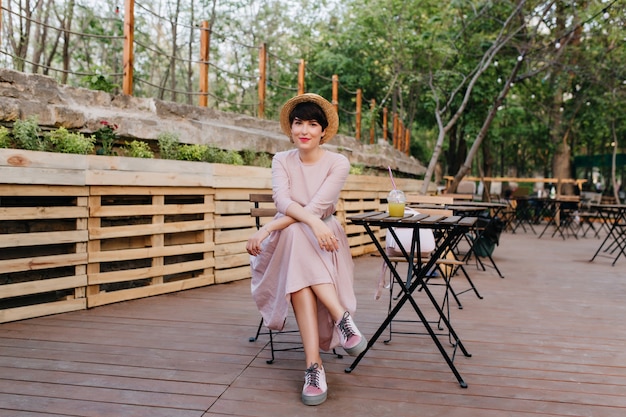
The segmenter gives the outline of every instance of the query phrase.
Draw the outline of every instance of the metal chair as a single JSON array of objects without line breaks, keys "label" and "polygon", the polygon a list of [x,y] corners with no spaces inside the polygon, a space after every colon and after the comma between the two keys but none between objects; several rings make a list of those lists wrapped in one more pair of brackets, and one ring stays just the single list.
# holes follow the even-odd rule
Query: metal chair
[{"label": "metal chair", "polygon": [[[284,339],[276,342],[277,343],[290,345],[288,347],[276,348],[275,343],[274,336],[299,334],[299,330],[292,330],[274,331],[270,329],[263,330],[264,325],[262,317],[255,335],[249,338],[249,342],[256,342],[261,335],[268,335],[271,354],[271,358],[265,362],[271,365],[275,359],[275,352],[285,351],[302,350],[303,348],[301,341],[285,340],[286,338],[281,338]],[[274,205],[272,194],[261,193],[259,194],[250,194],[249,201],[254,204],[250,212],[251,216],[255,218],[255,225],[258,231],[261,227],[261,218],[273,218],[277,211]],[[344,357],[336,352],[334,348],[332,353],[339,358]]]}]

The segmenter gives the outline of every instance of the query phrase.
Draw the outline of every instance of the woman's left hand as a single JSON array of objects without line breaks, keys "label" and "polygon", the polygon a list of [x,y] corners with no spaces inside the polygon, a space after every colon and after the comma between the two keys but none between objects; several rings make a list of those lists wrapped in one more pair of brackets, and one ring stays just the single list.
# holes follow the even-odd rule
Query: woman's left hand
[{"label": "woman's left hand", "polygon": [[323,221],[320,219],[318,224],[316,224],[313,230],[315,236],[321,249],[328,251],[334,251],[338,250],[339,246],[338,239]]}]

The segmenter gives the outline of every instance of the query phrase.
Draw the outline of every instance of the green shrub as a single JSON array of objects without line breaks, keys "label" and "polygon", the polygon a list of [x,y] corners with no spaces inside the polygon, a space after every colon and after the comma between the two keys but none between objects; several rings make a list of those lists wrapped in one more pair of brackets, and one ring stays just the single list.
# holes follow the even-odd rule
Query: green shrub
[{"label": "green shrub", "polygon": [[80,133],[69,132],[65,127],[61,127],[56,130],[46,134],[45,137],[50,144],[49,149],[56,152],[74,154],[89,154],[93,152],[95,147],[95,137],[91,136],[87,137]]},{"label": "green shrub", "polygon": [[166,132],[158,134],[157,138],[159,149],[160,157],[163,159],[178,159],[179,150],[180,144],[178,135],[176,133]]},{"label": "green shrub", "polygon": [[178,152],[178,159],[182,160],[191,161],[205,161],[207,156],[208,151],[208,147],[205,145],[194,144],[192,145],[187,144],[179,147]]},{"label": "green shrub", "polygon": [[16,120],[13,127],[13,136],[16,146],[20,149],[39,151],[45,150],[45,143],[41,135],[41,130],[38,124],[37,117],[31,116],[23,120]]},{"label": "green shrub", "polygon": [[12,140],[8,129],[4,126],[0,126],[0,148],[7,148],[11,147]]},{"label": "green shrub", "polygon": [[363,165],[365,164],[358,164],[354,163],[356,164],[352,164],[350,168],[350,174],[361,175],[363,174],[365,166]]},{"label": "green shrub", "polygon": [[124,148],[125,154],[130,157],[143,158],[148,158],[146,159],[154,158],[154,154],[147,143],[142,141],[136,140],[130,141],[132,142],[127,142]]},{"label": "green shrub", "polygon": [[272,158],[271,155],[266,152],[258,152],[258,153],[254,150],[249,149],[245,149],[240,153],[243,159],[244,165],[264,167],[271,167]]},{"label": "green shrub", "polygon": [[109,79],[102,73],[103,71],[100,67],[96,67],[95,73],[84,76],[80,79],[80,86],[87,88],[91,90],[97,90],[106,92],[111,93],[115,89],[119,87],[119,85],[114,83]]}]

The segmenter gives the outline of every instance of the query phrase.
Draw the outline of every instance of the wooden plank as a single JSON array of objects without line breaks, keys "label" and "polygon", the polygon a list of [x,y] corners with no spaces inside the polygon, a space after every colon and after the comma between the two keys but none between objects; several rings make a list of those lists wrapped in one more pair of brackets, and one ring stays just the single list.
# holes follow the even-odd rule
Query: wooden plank
[{"label": "wooden plank", "polygon": [[136,216],[163,215],[184,214],[207,213],[212,212],[214,208],[212,204],[177,204],[157,205],[145,204],[147,205],[107,206],[94,207],[90,211],[91,216],[96,217],[113,217]]},{"label": "wooden plank", "polygon": [[60,186],[44,184],[46,185],[19,185],[13,184],[9,185],[5,184],[0,184],[0,196],[17,196],[21,197],[28,196],[86,196],[90,194],[88,188],[80,186]]},{"label": "wooden plank", "polygon": [[212,257],[206,259],[194,261],[182,262],[167,265],[163,265],[143,268],[136,268],[110,272],[94,273],[88,273],[88,285],[96,285],[146,279],[158,276],[177,274],[185,272],[211,268],[215,266],[215,259]]},{"label": "wooden plank", "polygon": [[215,225],[215,229],[227,229],[232,228],[253,227],[255,223],[253,218],[247,213],[246,214],[229,216],[221,216],[217,215],[214,219]]},{"label": "wooden plank", "polygon": [[77,230],[73,231],[44,232],[34,233],[28,233],[6,234],[1,235],[0,244],[0,248],[31,246],[71,243],[84,242],[88,242],[88,232],[85,230]]},{"label": "wooden plank", "polygon": [[166,186],[179,187],[183,186],[190,187],[210,187],[214,186],[214,177],[199,174],[191,173],[155,172],[124,171],[96,170],[90,170],[86,172],[85,183],[90,185],[109,186],[114,186],[118,185],[127,186],[143,186],[147,187],[154,186]]},{"label": "wooden plank", "polygon": [[198,244],[176,245],[166,247],[144,248],[127,249],[107,251],[102,251],[89,254],[89,263],[106,262],[112,262],[128,260],[140,259],[197,253],[209,252],[214,250],[214,242],[207,242]]},{"label": "wooden plank", "polygon": [[216,281],[213,276],[203,276],[182,280],[143,287],[121,290],[113,292],[104,292],[88,296],[88,307],[91,308],[98,306],[130,300],[186,290],[190,289],[214,284]]},{"label": "wooden plank", "polygon": [[215,244],[229,243],[247,241],[250,236],[256,231],[256,228],[252,227],[254,228],[228,230],[224,231],[216,230],[214,240]]},{"label": "wooden plank", "polygon": [[84,253],[76,253],[45,256],[37,256],[29,258],[23,258],[0,260],[0,270],[4,273],[39,270],[76,265],[86,264],[88,255],[85,251]]},{"label": "wooden plank", "polygon": [[56,219],[79,218],[87,218],[89,215],[87,207],[82,207],[70,206],[68,207],[18,207],[12,208],[4,207],[0,207],[0,217],[4,220],[20,220],[43,219]]},{"label": "wooden plank", "polygon": [[89,187],[90,195],[96,196],[135,195],[212,195],[216,192],[213,188],[205,187],[174,187],[153,186],[149,187],[135,186],[101,186],[93,185]]},{"label": "wooden plank", "polygon": [[33,281],[16,283],[0,285],[0,299],[5,298],[9,298],[28,295],[68,289],[87,286],[87,275],[76,275],[66,277],[46,279]]},{"label": "wooden plank", "polygon": [[251,276],[250,266],[248,265],[237,268],[224,269],[220,270],[215,270],[215,280],[216,284],[219,284],[236,281],[250,278]]},{"label": "wooden plank", "polygon": [[0,166],[0,177],[4,183],[11,184],[23,184],[25,185],[36,184],[40,185],[53,183],[59,185],[72,185],[81,186],[86,184],[85,175],[84,171],[77,169],[59,169],[33,168],[25,167],[17,169],[10,167],[6,167]]},{"label": "wooden plank", "polygon": [[4,309],[0,310],[0,323],[4,323],[21,320],[48,315],[64,313],[85,309],[87,305],[87,298],[82,298],[80,299],[71,299],[60,301],[32,305],[21,307]]},{"label": "wooden plank", "polygon": [[159,224],[129,225],[125,226],[98,227],[89,229],[89,234],[91,239],[105,239],[149,235],[159,233],[167,234],[168,233],[180,233],[184,232],[197,231],[214,228],[214,222],[211,220],[201,220],[197,221],[178,222]]},{"label": "wooden plank", "polygon": [[250,204],[247,200],[245,201],[215,201],[215,214],[227,214],[250,213]]},{"label": "wooden plank", "polygon": [[214,256],[217,257],[230,255],[234,253],[242,253],[246,252],[246,241],[242,241],[240,242],[236,242],[224,244],[215,245],[214,252]]},{"label": "wooden plank", "polygon": [[216,270],[221,270],[226,269],[243,266],[248,266],[250,263],[250,255],[246,252],[244,253],[235,254],[224,256],[217,256],[215,259],[215,266]]}]

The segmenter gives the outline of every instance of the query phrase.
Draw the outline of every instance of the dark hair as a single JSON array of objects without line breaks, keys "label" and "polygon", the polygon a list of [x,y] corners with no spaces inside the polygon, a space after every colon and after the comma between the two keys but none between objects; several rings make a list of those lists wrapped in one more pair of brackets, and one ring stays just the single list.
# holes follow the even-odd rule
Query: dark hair
[{"label": "dark hair", "polygon": [[308,120],[306,121],[314,120],[318,122],[321,126],[323,131],[325,131],[329,124],[325,113],[320,106],[315,103],[306,101],[308,102],[303,102],[296,105],[289,115],[289,122],[291,126],[296,117],[302,120]]}]

